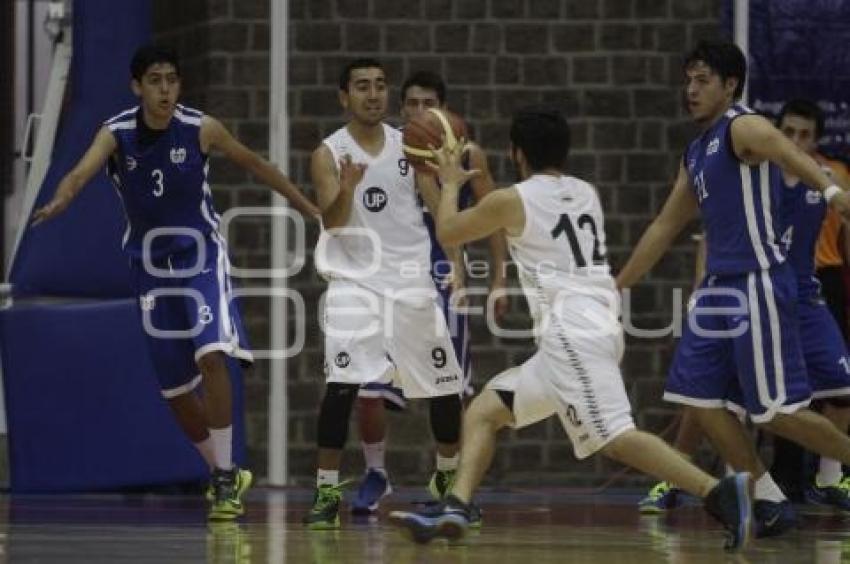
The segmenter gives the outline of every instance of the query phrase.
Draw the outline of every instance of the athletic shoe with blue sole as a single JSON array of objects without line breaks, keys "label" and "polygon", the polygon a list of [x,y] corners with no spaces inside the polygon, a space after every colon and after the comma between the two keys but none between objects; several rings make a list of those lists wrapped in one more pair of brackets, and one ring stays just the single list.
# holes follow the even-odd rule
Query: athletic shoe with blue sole
[{"label": "athletic shoe with blue sole", "polygon": [[704,506],[707,512],[723,525],[727,535],[724,546],[725,550],[734,551],[744,548],[749,543],[753,513],[753,509],[749,491],[749,485],[750,477],[749,473],[738,473],[722,479],[709,493],[704,500]]},{"label": "athletic shoe with blue sole", "polygon": [[450,541],[458,541],[464,537],[470,526],[470,518],[468,506],[453,496],[449,496],[444,503],[428,507],[418,512],[393,511],[390,515],[390,522],[399,527],[415,542],[425,544],[437,538],[444,538]]}]

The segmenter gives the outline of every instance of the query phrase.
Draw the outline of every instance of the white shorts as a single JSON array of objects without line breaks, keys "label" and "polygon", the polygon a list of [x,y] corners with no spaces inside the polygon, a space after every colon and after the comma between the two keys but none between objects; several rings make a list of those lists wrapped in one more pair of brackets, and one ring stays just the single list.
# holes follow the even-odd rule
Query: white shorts
[{"label": "white shorts", "polygon": [[626,394],[619,365],[623,344],[621,333],[602,337],[573,337],[561,332],[556,339],[544,339],[542,348],[522,365],[504,371],[488,382],[485,388],[513,393],[514,428],[521,428],[557,414],[572,443],[576,457],[582,459],[592,455],[621,433],[634,428],[630,404]]},{"label": "white shorts", "polygon": [[463,383],[462,372],[453,350],[450,336],[443,314],[436,301],[421,308],[396,301],[389,301],[379,294],[352,283],[335,281],[329,285],[324,304],[325,358],[327,382],[363,385],[374,382],[393,383],[402,390],[406,398],[429,398],[461,393]]}]

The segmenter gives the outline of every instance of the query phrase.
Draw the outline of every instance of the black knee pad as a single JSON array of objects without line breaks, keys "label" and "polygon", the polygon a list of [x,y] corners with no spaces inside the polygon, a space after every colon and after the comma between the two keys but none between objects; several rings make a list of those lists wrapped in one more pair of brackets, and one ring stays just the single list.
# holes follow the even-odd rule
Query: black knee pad
[{"label": "black knee pad", "polygon": [[359,385],[334,383],[328,383],[320,409],[318,421],[317,443],[320,448],[342,449],[346,442],[348,433],[351,411],[359,389]]},{"label": "black knee pad", "polygon": [[459,394],[453,394],[451,395],[431,398],[429,403],[430,421],[433,435],[438,443],[449,444],[457,443],[460,439],[460,433],[462,414],[462,402]]}]

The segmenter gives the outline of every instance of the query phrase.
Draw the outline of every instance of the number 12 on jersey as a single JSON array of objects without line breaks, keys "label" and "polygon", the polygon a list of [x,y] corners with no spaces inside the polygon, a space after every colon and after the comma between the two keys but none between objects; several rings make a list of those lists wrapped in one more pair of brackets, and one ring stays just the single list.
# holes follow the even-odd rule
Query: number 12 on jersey
[{"label": "number 12 on jersey", "polygon": [[[566,236],[577,267],[587,267],[587,261],[582,251],[579,241],[578,235],[568,214],[565,213],[560,215],[558,222],[552,230],[551,235],[553,239],[557,239],[563,232]],[[583,232],[588,228],[593,238],[592,260],[593,264],[604,264],[605,260],[605,256],[600,250],[600,245],[597,228],[594,219],[588,214],[583,214],[578,217],[576,224]]]}]

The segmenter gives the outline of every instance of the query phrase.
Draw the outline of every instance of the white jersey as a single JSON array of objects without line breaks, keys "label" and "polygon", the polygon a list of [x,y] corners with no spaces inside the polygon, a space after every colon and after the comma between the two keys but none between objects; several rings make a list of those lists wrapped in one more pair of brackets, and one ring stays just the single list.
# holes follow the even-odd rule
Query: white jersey
[{"label": "white jersey", "polygon": [[[541,346],[553,335],[550,314],[556,314],[557,325],[565,330],[600,329],[606,334],[619,332],[619,297],[607,263],[603,214],[597,192],[592,185],[575,177],[538,174],[515,186],[523,204],[525,215],[525,226],[520,236],[506,238],[537,328]],[[593,312],[588,311],[588,303],[597,303],[602,307]]]},{"label": "white jersey", "polygon": [[403,155],[401,131],[384,124],[384,146],[379,156],[372,156],[361,148],[344,126],[323,140],[337,164],[344,155],[350,155],[353,162],[367,164],[363,179],[355,188],[349,220],[343,232],[331,233],[322,229],[316,254],[316,266],[320,274],[329,280],[347,280],[384,295],[388,295],[412,303],[432,302],[435,289],[430,273],[430,241],[415,189],[414,172]]}]

